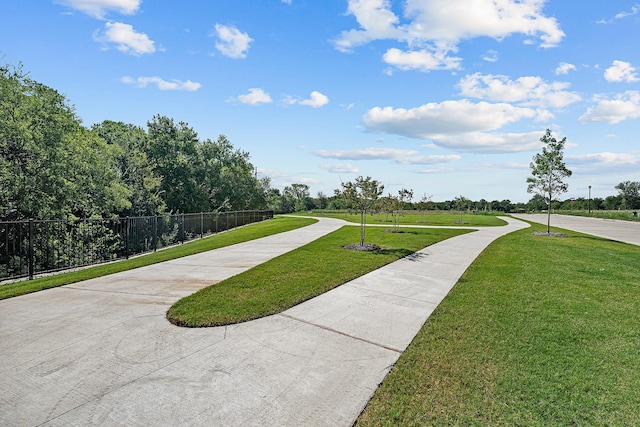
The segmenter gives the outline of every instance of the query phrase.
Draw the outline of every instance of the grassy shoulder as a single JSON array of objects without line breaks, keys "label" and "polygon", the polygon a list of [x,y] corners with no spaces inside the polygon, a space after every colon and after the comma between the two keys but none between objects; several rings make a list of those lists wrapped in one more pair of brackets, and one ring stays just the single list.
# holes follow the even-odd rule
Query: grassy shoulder
[{"label": "grassy shoulder", "polygon": [[533,236],[532,231],[543,231],[546,227],[534,224],[532,228],[512,233],[492,243],[470,267],[451,292],[434,312],[384,381],[358,420],[359,425],[640,425],[640,388],[640,292],[639,247],[563,230],[568,238]]},{"label": "grassy shoulder", "polygon": [[283,232],[302,227],[315,223],[317,220],[306,218],[277,217],[271,220],[253,224],[226,232],[217,234],[204,238],[134,258],[96,266],[75,271],[47,276],[28,281],[22,281],[0,285],[0,300],[77,282],[137,268],[223,247]]},{"label": "grassy shoulder", "polygon": [[640,222],[640,209],[635,210],[604,211],[600,211],[592,210],[591,212],[583,211],[573,211],[559,210],[554,213],[556,213],[564,215],[568,215],[607,219],[611,219]]},{"label": "grassy shoulder", "polygon": [[[430,211],[424,214],[413,211],[407,211],[399,217],[399,223],[403,225],[438,226],[468,226],[472,227],[483,226],[503,226],[508,223],[494,215],[486,215],[481,213],[473,214],[460,214],[456,212],[445,213]],[[308,212],[298,212],[291,215],[313,216],[318,217],[335,218],[355,223],[360,223],[360,215],[357,213],[351,213],[344,211],[312,211]],[[367,225],[392,225],[392,215],[379,214],[367,214]]]},{"label": "grassy shoulder", "polygon": [[383,249],[375,252],[361,252],[343,249],[344,245],[359,242],[359,227],[346,226],[302,247],[273,259],[252,269],[199,291],[179,301],[168,311],[167,318],[174,324],[191,327],[217,326],[242,322],[278,313],[380,267],[432,244],[471,231],[446,229],[403,229],[403,233],[389,233],[380,228],[371,227],[367,228],[367,242],[379,245]]}]

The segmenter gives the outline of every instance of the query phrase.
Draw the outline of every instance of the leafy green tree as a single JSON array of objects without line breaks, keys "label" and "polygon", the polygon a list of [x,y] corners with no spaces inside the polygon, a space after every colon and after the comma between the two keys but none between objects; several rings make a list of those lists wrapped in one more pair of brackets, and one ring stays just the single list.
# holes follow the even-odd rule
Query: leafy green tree
[{"label": "leafy green tree", "polygon": [[174,120],[165,116],[157,115],[147,123],[148,129],[148,141],[145,152],[154,166],[154,172],[162,178],[161,188],[168,211],[184,213],[204,211],[209,209],[208,195],[203,184],[204,180],[204,166],[199,150],[199,142],[197,133],[184,122],[174,123]]},{"label": "leafy green tree", "polygon": [[640,209],[640,182],[626,181],[620,183],[615,187],[618,191],[624,203],[625,209]]},{"label": "leafy green tree", "polygon": [[342,195],[347,202],[349,207],[357,210],[360,214],[360,246],[364,246],[365,242],[366,226],[366,217],[367,213],[374,205],[376,201],[383,192],[385,186],[370,177],[364,178],[360,176],[353,182],[342,183]]},{"label": "leafy green tree", "polygon": [[113,151],[105,142],[85,129],[65,97],[53,89],[32,79],[23,70],[21,64],[16,67],[0,63],[0,219],[17,220],[29,218],[46,219],[73,217],[110,216],[113,210],[127,207],[129,191],[119,180],[113,166]]},{"label": "leafy green tree", "polygon": [[541,153],[536,154],[533,158],[530,166],[532,170],[532,177],[527,178],[528,187],[526,192],[537,194],[544,198],[548,210],[547,225],[547,234],[550,230],[550,218],[552,207],[551,205],[557,196],[567,191],[568,185],[564,180],[573,174],[566,166],[563,160],[566,137],[559,141],[553,137],[551,132],[548,128],[545,134],[540,140],[544,145]]},{"label": "leafy green tree", "polygon": [[162,196],[161,184],[162,180],[161,176],[157,175],[146,153],[147,135],[146,131],[140,127],[120,122],[106,121],[92,126],[92,131],[101,137],[112,147],[115,163],[115,169],[123,184],[126,185],[131,194],[129,198],[130,204],[128,208],[118,212],[118,216],[137,216],[154,215],[164,212],[166,206]]},{"label": "leafy green tree", "polygon": [[308,205],[309,197],[310,197],[309,186],[305,184],[294,183],[290,186],[286,186],[283,193],[285,197],[286,197],[293,201],[294,211],[298,212],[306,210]]}]

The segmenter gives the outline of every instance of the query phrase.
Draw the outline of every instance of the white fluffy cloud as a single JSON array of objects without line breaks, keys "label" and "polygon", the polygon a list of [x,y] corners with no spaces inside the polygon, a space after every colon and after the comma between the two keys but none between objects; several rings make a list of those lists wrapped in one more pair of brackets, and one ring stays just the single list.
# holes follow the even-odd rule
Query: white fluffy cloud
[{"label": "white fluffy cloud", "polygon": [[237,97],[238,101],[245,104],[254,105],[266,103],[271,103],[272,101],[270,95],[260,88],[250,88],[248,94],[244,94]]},{"label": "white fluffy cloud", "polygon": [[413,138],[430,139],[437,135],[444,134],[458,134],[463,133],[494,130],[525,118],[532,118],[536,117],[536,111],[528,108],[523,108],[504,103],[490,103],[484,102],[474,103],[466,100],[446,101],[439,103],[430,103],[410,109],[387,107],[374,107],[367,112],[363,119],[365,126],[372,131],[396,134]]},{"label": "white fluffy cloud", "polygon": [[425,156],[419,155],[418,151],[407,149],[383,148],[372,147],[372,148],[348,150],[315,150],[314,154],[323,158],[330,158],[342,160],[391,160],[396,163],[407,165],[417,165],[450,163],[461,159],[460,155],[431,155]]},{"label": "white fluffy cloud", "polygon": [[572,64],[564,62],[563,62],[558,65],[558,66],[555,71],[556,76],[557,75],[565,75],[569,73],[570,71],[574,71],[576,70],[576,66]]},{"label": "white fluffy cloud", "polygon": [[396,48],[388,50],[384,57],[385,61],[402,69],[430,70],[459,68],[459,58],[450,57],[449,53],[457,51],[457,44],[462,40],[480,37],[489,37],[499,40],[514,34],[523,34],[529,37],[528,42],[535,38],[539,39],[541,47],[554,47],[565,37],[555,18],[545,17],[542,11],[545,2],[541,0],[476,0],[472,2],[465,0],[407,0],[404,6],[405,23],[393,12],[390,0],[349,0],[347,14],[355,16],[360,28],[342,32],[333,43],[339,51],[348,52],[359,46],[375,40],[394,40],[406,44],[409,48],[405,53]]},{"label": "white fluffy cloud", "polygon": [[189,80],[186,81],[174,80],[167,81],[157,76],[149,77],[142,77],[134,78],[126,76],[121,79],[123,83],[135,85],[137,87],[143,88],[153,83],[160,90],[172,90],[195,91],[201,87],[200,83]]},{"label": "white fluffy cloud", "polygon": [[604,75],[605,79],[610,82],[624,82],[631,83],[640,81],[640,79],[638,76],[636,68],[632,66],[629,62],[614,60],[612,66],[606,69]]},{"label": "white fluffy cloud", "polygon": [[109,11],[114,11],[122,14],[129,15],[136,13],[140,6],[142,0],[55,0],[55,3],[61,4],[77,10],[98,19],[103,19]]},{"label": "white fluffy cloud", "polygon": [[314,108],[318,108],[323,106],[329,103],[329,98],[325,95],[320,92],[316,91],[312,91],[309,99],[299,101],[299,104],[309,106]]},{"label": "white fluffy cloud", "polygon": [[640,91],[628,91],[617,95],[612,99],[599,95],[594,98],[596,105],[588,109],[586,113],[579,118],[579,121],[583,123],[590,122],[606,122],[611,124],[615,124],[626,120],[640,118]]},{"label": "white fluffy cloud", "polygon": [[285,96],[283,100],[284,104],[289,105],[302,105],[309,106],[314,108],[318,108],[323,106],[329,103],[329,98],[325,95],[318,91],[312,91],[308,99],[302,99],[289,95]]},{"label": "white fluffy cloud", "polygon": [[214,29],[210,35],[216,37],[217,41],[215,45],[216,49],[225,56],[236,59],[246,58],[250,43],[254,40],[246,33],[244,33],[232,26],[227,26],[219,24],[216,24]]},{"label": "white fluffy cloud", "polygon": [[602,152],[598,153],[575,155],[570,155],[566,156],[566,160],[568,167],[576,172],[584,172],[590,174],[597,174],[626,171],[635,172],[640,168],[640,157],[636,155],[625,153]]},{"label": "white fluffy cloud", "polygon": [[132,25],[116,22],[105,22],[105,30],[103,34],[97,33],[94,34],[94,40],[103,43],[113,43],[119,51],[129,54],[138,56],[144,54],[150,54],[156,52],[155,43],[146,34],[137,32],[134,30]]},{"label": "white fluffy cloud", "polygon": [[502,75],[485,75],[477,73],[462,78],[458,85],[463,96],[493,101],[518,103],[523,106],[532,106],[561,108],[581,100],[581,96],[574,92],[567,91],[571,84],[564,82],[557,82],[547,83],[541,77],[527,76],[512,80]]}]

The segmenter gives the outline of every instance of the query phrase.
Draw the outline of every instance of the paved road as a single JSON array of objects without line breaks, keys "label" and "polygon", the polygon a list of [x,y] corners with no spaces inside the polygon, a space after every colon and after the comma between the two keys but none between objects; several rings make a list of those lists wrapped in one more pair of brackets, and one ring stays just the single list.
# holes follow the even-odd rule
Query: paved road
[{"label": "paved road", "polygon": [[188,329],[172,326],[165,318],[168,307],[179,298],[313,240],[343,225],[339,220],[322,219],[318,224],[270,237],[135,270],[7,300],[0,302],[0,425],[23,426],[151,425],[298,426],[350,426],[418,330],[473,260],[493,240],[527,224],[508,218],[509,226],[486,228],[441,242],[277,315],[227,327]]},{"label": "paved road", "polygon": [[[640,245],[640,222],[623,221],[566,215],[551,214],[551,226],[579,232],[609,239],[636,245]],[[514,217],[538,223],[547,224],[547,214],[513,214]]]}]

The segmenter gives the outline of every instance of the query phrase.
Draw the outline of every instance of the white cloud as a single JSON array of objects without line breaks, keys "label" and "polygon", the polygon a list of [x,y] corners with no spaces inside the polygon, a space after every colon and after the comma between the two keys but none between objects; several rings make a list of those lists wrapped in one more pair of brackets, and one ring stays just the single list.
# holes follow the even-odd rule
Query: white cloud
[{"label": "white cloud", "polygon": [[225,56],[236,59],[245,58],[250,44],[253,40],[247,33],[243,33],[233,26],[227,26],[216,23],[214,31],[209,35],[217,37],[218,40],[215,45],[216,49]]},{"label": "white cloud", "polygon": [[248,94],[240,95],[237,98],[237,100],[244,104],[255,105],[265,103],[271,103],[272,101],[270,95],[260,88],[250,88]]},{"label": "white cloud", "polygon": [[438,146],[446,148],[465,152],[486,153],[512,153],[538,150],[542,145],[540,138],[544,131],[536,131],[538,132],[520,133],[499,133],[477,132],[470,132],[458,134],[446,134],[436,135],[431,138]]},{"label": "white cloud", "polygon": [[609,82],[624,82],[631,83],[640,81],[635,68],[628,62],[614,60],[612,66],[606,69],[604,75],[605,79]]},{"label": "white cloud", "polygon": [[155,42],[149,39],[147,35],[143,33],[136,32],[131,25],[118,22],[105,22],[105,30],[102,35],[98,33],[94,34],[94,40],[104,43],[113,43],[120,52],[138,56],[144,54],[150,54],[156,52]]},{"label": "white cloud", "polygon": [[341,163],[337,164],[326,164],[320,165],[321,168],[326,170],[332,173],[360,173],[360,170],[356,167],[349,163]]},{"label": "white cloud", "polygon": [[497,62],[498,58],[498,52],[494,50],[489,50],[482,58],[484,61],[492,63]]},{"label": "white cloud", "polygon": [[640,163],[640,158],[635,155],[624,153],[601,152],[603,153],[596,153],[580,155],[568,155],[566,160],[572,164],[601,164],[613,166],[632,165],[636,165]]},{"label": "white cloud", "polygon": [[612,100],[600,95],[594,98],[596,105],[588,109],[586,113],[579,118],[579,121],[583,123],[590,122],[606,122],[612,124],[616,124],[625,120],[640,118],[640,91],[627,91],[622,94],[618,94]]},{"label": "white cloud", "polygon": [[202,87],[200,83],[189,80],[185,81],[175,80],[167,81],[157,76],[151,77],[139,77],[135,79],[125,75],[121,80],[123,83],[135,85],[136,87],[143,88],[150,84],[155,84],[159,90],[174,90],[195,91]]},{"label": "white cloud", "polygon": [[600,24],[609,24],[615,21],[615,20],[622,19],[626,17],[635,15],[640,12],[640,4],[635,4],[637,5],[632,6],[630,11],[624,11],[617,13],[613,18],[606,20],[605,18],[597,22]]},{"label": "white cloud", "polygon": [[329,103],[329,98],[325,95],[317,91],[312,91],[309,99],[299,101],[300,105],[310,106],[314,108],[318,108],[323,106]]},{"label": "white cloud", "polygon": [[325,95],[318,91],[312,91],[309,98],[304,100],[288,95],[285,96],[283,100],[284,104],[289,105],[294,105],[296,104],[308,106],[315,108],[321,107],[329,103],[329,98]]},{"label": "white cloud", "polygon": [[401,43],[406,43],[408,49],[405,53],[398,49],[389,49],[385,55],[385,61],[405,69],[432,70],[457,68],[460,58],[450,58],[448,53],[457,51],[457,45],[460,41],[480,37],[489,37],[499,40],[515,34],[529,35],[528,44],[535,38],[539,39],[542,47],[552,47],[558,45],[564,35],[556,20],[543,15],[542,10],[545,2],[541,0],[523,0],[519,1],[503,0],[476,0],[472,2],[465,0],[406,0],[403,17],[407,20],[407,24],[400,24],[400,18],[392,11],[390,0],[349,0],[347,14],[355,16],[360,28],[342,32],[334,41],[334,46],[340,51],[349,52],[358,46],[377,40],[394,40]]},{"label": "white cloud", "polygon": [[564,90],[569,88],[570,84],[565,82],[557,82],[547,83],[541,77],[527,76],[512,80],[502,75],[483,75],[478,73],[463,77],[458,85],[463,96],[501,102],[511,102],[518,103],[523,106],[533,106],[561,108],[581,100],[581,95]]},{"label": "white cloud", "polygon": [[344,160],[391,160],[398,164],[410,165],[439,164],[457,161],[462,158],[458,155],[438,155],[420,156],[416,150],[372,147],[372,148],[348,150],[337,150],[333,151],[327,150],[315,150],[314,154],[323,158],[330,158]]},{"label": "white cloud", "polygon": [[432,51],[424,50],[416,50],[404,52],[396,48],[390,48],[383,56],[383,61],[404,71],[411,70],[417,70],[426,72],[433,70],[459,69],[462,58],[448,56],[448,50]]},{"label": "white cloud", "polygon": [[292,0],[282,0],[283,3],[290,5],[292,4]]},{"label": "white cloud", "polygon": [[473,132],[494,130],[525,118],[532,118],[536,117],[536,111],[528,108],[523,108],[504,103],[489,103],[485,102],[473,103],[467,100],[447,101],[439,103],[430,103],[411,109],[384,107],[375,107],[369,110],[363,118],[364,124],[369,131],[396,134],[412,138],[429,139],[441,134],[458,134]]},{"label": "white cloud", "polygon": [[115,11],[121,14],[130,15],[136,13],[140,6],[142,0],[54,0],[55,3],[61,4],[77,10],[98,19],[103,19],[109,11]]},{"label": "white cloud", "polygon": [[556,75],[565,75],[569,73],[569,71],[574,71],[576,70],[576,66],[572,64],[564,62],[561,62],[556,69],[555,72]]}]

